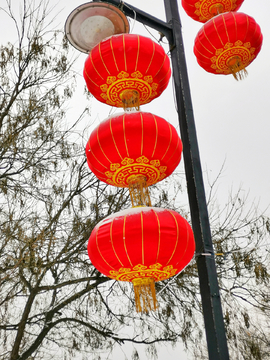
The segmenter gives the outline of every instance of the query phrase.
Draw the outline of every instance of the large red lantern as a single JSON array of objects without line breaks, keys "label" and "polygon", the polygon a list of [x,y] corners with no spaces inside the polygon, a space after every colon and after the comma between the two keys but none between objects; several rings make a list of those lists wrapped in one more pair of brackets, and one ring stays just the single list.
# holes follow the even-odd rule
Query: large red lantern
[{"label": "large red lantern", "polygon": [[182,147],[182,143],[174,127],[164,119],[151,113],[139,112],[132,112],[113,116],[102,122],[91,134],[88,142],[86,146],[86,153],[88,164],[93,173],[101,180],[111,185],[119,187],[128,187],[138,179],[144,178],[147,186],[154,184],[162,180],[171,174],[179,163],[181,158]]},{"label": "large red lantern", "polygon": [[219,15],[208,21],[201,29],[197,35],[195,40],[194,51],[199,65],[209,72],[216,74],[233,74],[236,79],[241,79],[245,72],[245,68],[255,59],[261,49],[263,37],[259,26],[252,17],[242,13],[234,12],[231,12]]},{"label": "large red lantern", "polygon": [[182,0],[182,5],[187,14],[192,18],[197,21],[205,23],[206,22],[213,17],[222,13],[233,11],[237,11],[242,4],[244,0]]},{"label": "large red lantern", "polygon": [[[132,282],[134,286],[137,311],[142,311],[141,299],[144,303],[143,307],[145,311],[156,308],[156,302],[154,288],[154,283],[171,277],[183,270],[193,257],[195,246],[192,229],[186,220],[175,211],[152,207],[140,207],[121,211],[109,216],[96,225],[90,236],[88,246],[88,253],[91,261],[98,270],[105,275],[115,280]],[[153,296],[153,303],[150,304],[149,294]]]},{"label": "large red lantern", "polygon": [[84,76],[89,92],[98,100],[112,106],[119,107],[137,107],[140,105],[148,103],[162,93],[167,86],[171,75],[170,60],[161,46],[146,37],[130,34],[122,34],[113,36],[101,42],[92,49],[85,63],[84,72]]}]

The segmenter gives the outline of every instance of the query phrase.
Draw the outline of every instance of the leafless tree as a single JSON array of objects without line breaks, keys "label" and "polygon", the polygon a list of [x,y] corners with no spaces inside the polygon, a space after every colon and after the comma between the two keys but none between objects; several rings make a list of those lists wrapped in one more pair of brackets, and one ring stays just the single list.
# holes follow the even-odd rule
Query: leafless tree
[{"label": "leafless tree", "polygon": [[[86,248],[89,236],[96,223],[106,216],[130,205],[129,196],[125,190],[111,188],[101,183],[94,177],[86,166],[83,141],[78,136],[77,127],[87,114],[87,109],[82,109],[73,123],[68,120],[68,103],[72,98],[75,87],[72,61],[69,57],[69,47],[61,31],[54,29],[51,21],[53,12],[46,1],[22,1],[20,11],[8,0],[0,10],[12,23],[17,35],[17,40],[0,47],[0,193],[0,358],[4,360],[47,359],[52,357],[62,359],[74,359],[79,353],[86,358],[98,358],[99,351],[108,351],[126,342],[145,345],[150,357],[156,354],[155,344],[162,342],[176,343],[181,340],[195,355],[199,352],[202,359],[206,357],[197,270],[195,260],[180,274],[172,279],[156,285],[160,306],[156,313],[140,315],[135,312],[131,290],[128,284],[114,282],[101,274],[90,264]],[[244,200],[237,194],[222,208],[218,208],[216,200],[210,204],[212,229],[229,343],[232,353],[237,354],[239,360],[260,360],[269,358],[268,326],[270,297],[267,288],[269,280],[269,219],[265,216],[256,214],[255,210],[247,211]],[[178,203],[171,200],[167,184],[159,192],[153,189],[155,206],[174,207]],[[179,185],[170,180],[171,186],[175,186],[174,193],[179,190]],[[135,348],[133,358],[138,360],[138,354]],[[181,209],[184,216],[189,214]]]}]

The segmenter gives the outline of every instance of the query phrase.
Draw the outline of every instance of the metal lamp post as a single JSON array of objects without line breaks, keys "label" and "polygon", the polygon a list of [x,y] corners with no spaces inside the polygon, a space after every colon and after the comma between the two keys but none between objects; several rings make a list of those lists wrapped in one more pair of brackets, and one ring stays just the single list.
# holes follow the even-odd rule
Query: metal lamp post
[{"label": "metal lamp post", "polygon": [[171,56],[178,114],[181,136],[183,144],[183,151],[186,177],[192,223],[196,244],[196,257],[200,286],[209,357],[210,360],[228,360],[229,356],[221,303],[212,241],[207,207],[204,188],[201,165],[198,146],[191,98],[188,77],[183,43],[181,25],[178,7],[177,0],[164,0],[167,23],[158,19],[129,4],[125,4],[122,0],[100,0],[93,3],[97,4],[99,3],[110,4],[119,7],[124,14],[144,24],[149,26],[163,34],[169,41]]}]

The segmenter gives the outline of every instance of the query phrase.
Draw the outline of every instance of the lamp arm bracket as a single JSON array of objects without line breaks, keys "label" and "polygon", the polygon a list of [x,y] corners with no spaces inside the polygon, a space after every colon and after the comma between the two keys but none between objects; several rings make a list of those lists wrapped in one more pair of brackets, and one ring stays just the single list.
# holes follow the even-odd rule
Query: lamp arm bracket
[{"label": "lamp arm bracket", "polygon": [[122,10],[125,14],[125,15],[134,19],[136,15],[136,20],[158,31],[164,35],[168,39],[169,43],[171,43],[172,37],[172,25],[157,18],[131,5],[121,0],[98,0],[98,2],[104,2],[109,3],[116,6]]}]

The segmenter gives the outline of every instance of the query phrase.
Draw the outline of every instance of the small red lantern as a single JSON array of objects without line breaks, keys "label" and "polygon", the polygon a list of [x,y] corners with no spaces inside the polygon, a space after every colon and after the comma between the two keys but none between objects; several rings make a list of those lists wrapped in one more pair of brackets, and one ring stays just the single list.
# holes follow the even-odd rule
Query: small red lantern
[{"label": "small red lantern", "polygon": [[182,143],[174,127],[164,119],[151,113],[139,112],[132,112],[113,116],[102,122],[91,134],[88,142],[86,146],[86,153],[88,164],[93,173],[101,180],[111,185],[119,187],[128,187],[130,180],[137,176],[144,176],[148,186],[156,183],[160,181],[171,174],[179,163],[181,158],[182,147]]},{"label": "small red lantern", "polygon": [[198,64],[207,71],[216,74],[232,74],[237,80],[242,78],[246,72],[245,68],[255,59],[261,49],[263,37],[259,26],[252,17],[242,13],[234,12],[231,12],[219,15],[208,21],[200,30],[195,39],[194,52],[197,58]]},{"label": "small red lantern", "polygon": [[225,12],[236,11],[240,8],[244,0],[182,0],[182,5],[187,14],[192,18],[197,21],[205,23],[206,22],[213,17]]},{"label": "small red lantern", "polygon": [[161,95],[167,86],[171,75],[170,61],[162,47],[154,42],[150,39],[142,36],[130,34],[123,34],[113,36],[101,42],[92,49],[85,63],[84,72],[84,76],[89,92],[98,100],[112,106],[125,108],[132,107],[138,108],[140,105],[148,103],[155,98]]},{"label": "small red lantern", "polygon": [[[187,221],[175,211],[165,209],[150,207],[140,207],[121,211],[109,216],[96,225],[90,236],[88,246],[88,253],[91,261],[98,270],[105,275],[115,280],[132,282],[134,286],[137,311],[142,311],[141,300],[144,302],[143,311],[154,309],[157,307],[155,295],[154,282],[164,280],[170,278],[184,269],[192,259],[195,248],[194,236],[191,228]],[[151,295],[153,302],[151,304]]]}]

